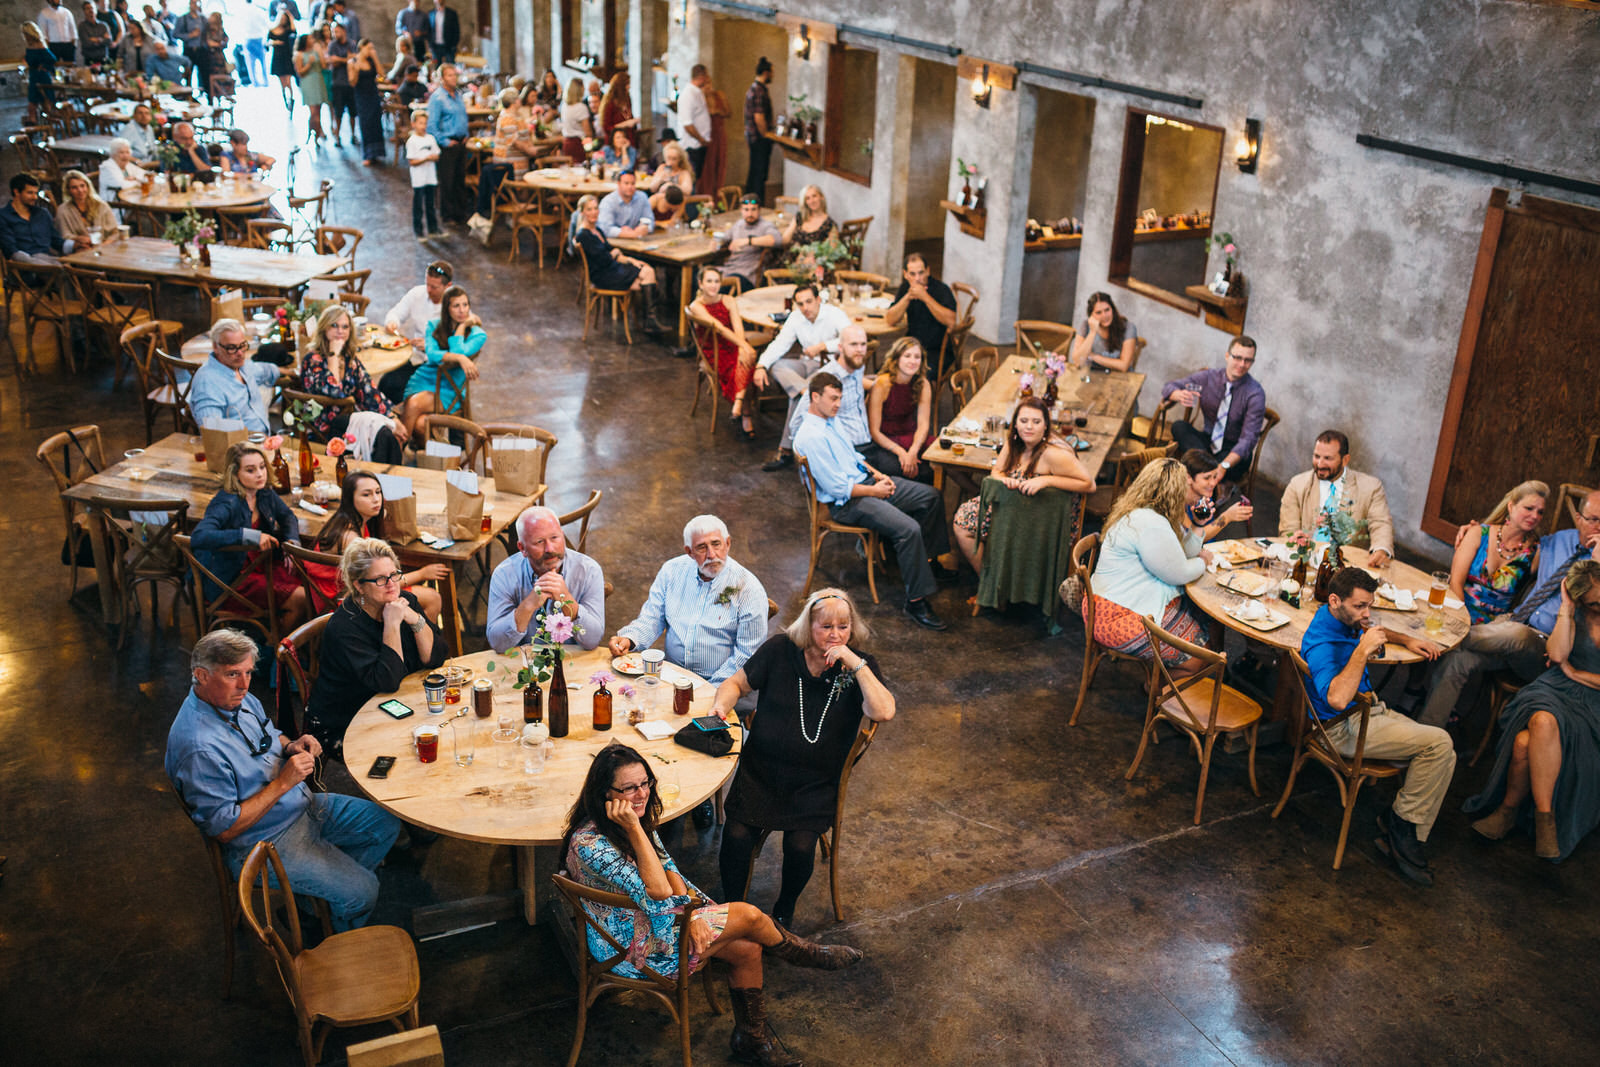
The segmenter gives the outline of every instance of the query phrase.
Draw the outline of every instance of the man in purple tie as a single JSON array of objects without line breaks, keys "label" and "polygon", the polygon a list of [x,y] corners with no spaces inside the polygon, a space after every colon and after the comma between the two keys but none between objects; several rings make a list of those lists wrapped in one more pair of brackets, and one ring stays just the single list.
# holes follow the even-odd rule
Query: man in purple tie
[{"label": "man in purple tie", "polygon": [[1217,459],[1227,481],[1238,482],[1243,478],[1262,431],[1266,406],[1264,391],[1250,373],[1256,359],[1256,341],[1241,334],[1229,344],[1224,367],[1207,369],[1164,384],[1162,391],[1163,401],[1169,397],[1185,408],[1199,407],[1204,423],[1199,429],[1182,419],[1172,421],[1170,430],[1181,452],[1196,448]]}]

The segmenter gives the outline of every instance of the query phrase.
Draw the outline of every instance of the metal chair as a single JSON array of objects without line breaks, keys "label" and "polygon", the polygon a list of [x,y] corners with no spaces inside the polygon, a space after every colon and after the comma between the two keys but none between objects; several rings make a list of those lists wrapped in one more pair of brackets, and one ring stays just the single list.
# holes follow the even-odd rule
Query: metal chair
[{"label": "metal chair", "polygon": [[[1223,682],[1227,656],[1171,635],[1147,616],[1141,619],[1151,643],[1153,672],[1145,723],[1136,755],[1124,778],[1132,781],[1161,721],[1168,722],[1189,738],[1201,769],[1195,804],[1194,824],[1199,826],[1214,746],[1218,735],[1244,733],[1248,740],[1248,774],[1253,793],[1260,795],[1255,772],[1256,739],[1263,708],[1259,703]],[[1206,664],[1199,672],[1175,680],[1161,654],[1164,644]]]},{"label": "metal chair", "polygon": [[800,475],[801,486],[806,498],[809,520],[810,557],[807,576],[802,589],[802,596],[809,595],[823,541],[828,534],[837,534],[857,538],[865,554],[869,590],[875,604],[880,602],[875,580],[875,562],[883,556],[882,541],[877,531],[863,526],[855,526],[834,521],[823,503],[817,498],[806,457],[796,454],[796,460]]}]

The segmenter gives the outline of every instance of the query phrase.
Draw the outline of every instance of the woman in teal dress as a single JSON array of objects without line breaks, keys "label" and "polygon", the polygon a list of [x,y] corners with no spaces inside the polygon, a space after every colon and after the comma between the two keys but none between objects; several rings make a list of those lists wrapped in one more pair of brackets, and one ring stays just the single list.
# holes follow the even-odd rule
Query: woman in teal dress
[{"label": "woman in teal dress", "polygon": [[1527,820],[1524,804],[1531,797],[1536,856],[1552,860],[1564,859],[1600,821],[1600,562],[1585,559],[1573,565],[1563,585],[1556,622],[1546,645],[1552,668],[1520,690],[1501,714],[1502,735],[1493,770],[1483,791],[1467,801],[1463,809],[1470,814],[1491,811],[1472,825],[1477,832],[1496,841]]},{"label": "woman in teal dress", "polygon": [[319,146],[324,136],[321,121],[322,108],[329,103],[330,99],[324,73],[324,63],[320,48],[310,35],[301,35],[297,42],[294,57],[294,65],[301,89],[302,99],[309,111],[309,136]]},{"label": "woman in teal dress", "polygon": [[1514,488],[1500,501],[1486,521],[1468,530],[1455,549],[1449,585],[1451,595],[1465,603],[1473,624],[1482,624],[1510,610],[1517,594],[1538,566],[1538,530],[1549,496],[1549,487],[1540,481],[1527,481]]},{"label": "woman in teal dress", "polygon": [[[716,904],[683,876],[656,832],[663,810],[654,773],[638,751],[615,742],[595,755],[578,798],[568,816],[562,848],[568,877],[589,888],[628,896],[635,907],[620,909],[586,901],[582,907],[624,950],[624,959],[613,968],[616,975],[640,979],[646,970],[668,980],[678,975],[680,955],[678,918],[687,907],[695,909],[687,925],[689,971],[696,972],[714,955],[729,964],[735,1023],[731,1044],[736,1058],[757,1064],[798,1065],[775,1045],[766,1029],[762,965],[764,952],[797,966],[836,970],[861,960],[856,948],[817,945],[784,930],[754,906],[744,903]],[[595,929],[586,925],[587,949],[594,959],[603,962],[617,956],[617,950]]]},{"label": "woman in teal dress", "polygon": [[440,411],[453,414],[461,413],[467,381],[479,378],[475,360],[488,338],[478,317],[472,312],[469,298],[460,286],[450,286],[441,298],[442,318],[430,322],[425,345],[426,360],[413,373],[404,392],[405,406],[402,417],[418,447],[427,437],[427,420],[437,405]]}]

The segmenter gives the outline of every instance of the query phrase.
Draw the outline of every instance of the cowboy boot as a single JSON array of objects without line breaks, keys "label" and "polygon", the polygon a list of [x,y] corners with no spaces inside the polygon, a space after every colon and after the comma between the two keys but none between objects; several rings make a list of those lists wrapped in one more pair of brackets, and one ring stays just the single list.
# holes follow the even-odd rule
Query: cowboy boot
[{"label": "cowboy boot", "polygon": [[756,1064],[760,1067],[803,1067],[803,1062],[791,1056],[774,1042],[766,1024],[764,993],[760,988],[743,989],[729,987],[736,1024],[730,1042],[733,1058],[737,1061]]},{"label": "cowboy boot", "polygon": [[656,318],[657,286],[653,285],[642,285],[640,289],[641,321],[641,327],[647,335],[658,336],[667,333],[667,328]]},{"label": "cowboy boot", "polygon": [[1536,812],[1534,817],[1536,845],[1535,853],[1538,858],[1555,860],[1560,858],[1560,851],[1556,823],[1553,812]]},{"label": "cowboy boot", "polygon": [[798,937],[782,925],[774,922],[783,939],[779,944],[765,948],[766,952],[792,965],[827,970],[839,970],[859,962],[863,954],[857,949],[845,946],[826,946]]},{"label": "cowboy boot", "polygon": [[1487,816],[1472,823],[1471,828],[1483,837],[1492,840],[1500,840],[1514,829],[1517,821],[1517,809],[1502,806]]}]

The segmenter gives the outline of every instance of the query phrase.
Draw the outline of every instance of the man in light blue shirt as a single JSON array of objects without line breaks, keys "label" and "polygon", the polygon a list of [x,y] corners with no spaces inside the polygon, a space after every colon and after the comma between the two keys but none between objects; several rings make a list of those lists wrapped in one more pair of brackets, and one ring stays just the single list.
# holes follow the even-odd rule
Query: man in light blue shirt
[{"label": "man in light blue shirt", "polygon": [[185,57],[172,51],[176,46],[160,42],[152,42],[152,52],[144,59],[144,74],[180,84],[185,84],[189,77],[192,66],[191,62]]},{"label": "man in light blue shirt", "polygon": [[829,505],[831,515],[837,522],[870,528],[892,543],[906,589],[906,611],[915,623],[932,630],[945,630],[947,625],[933,612],[927,598],[936,591],[938,578],[954,578],[954,574],[931,559],[949,550],[942,496],[930,486],[881,473],[867,464],[841,431],[835,418],[842,399],[842,385],[833,374],[818,372],[808,384],[810,406],[794,439],[794,453],[806,459],[814,485],[808,487],[820,502]]},{"label": "man in light blue shirt", "polygon": [[520,553],[505,559],[494,571],[489,585],[486,638],[491,649],[504,652],[531,641],[551,611],[560,611],[575,623],[571,641],[590,651],[598,645],[603,632],[605,591],[602,568],[592,559],[567,547],[557,515],[549,508],[535,507],[525,510],[517,521]]},{"label": "man in light blue shirt", "polygon": [[654,232],[655,220],[648,196],[637,189],[637,180],[633,172],[627,170],[618,176],[617,188],[600,199],[598,227],[607,238],[638,238]]},{"label": "man in light blue shirt", "polygon": [[141,102],[135,106],[132,116],[119,132],[119,136],[128,141],[132,150],[134,162],[143,167],[156,159],[156,139],[151,108],[146,104]]},{"label": "man in light blue shirt", "polygon": [[672,558],[661,567],[638,617],[622,628],[608,642],[614,657],[649,646],[665,631],[665,653],[668,660],[695,673],[717,686],[735,673],[762,642],[767,633],[767,597],[760,580],[729,556],[731,541],[725,524],[714,515],[697,515],[684,527],[684,555]]},{"label": "man in light blue shirt", "polygon": [[[840,407],[835,419],[840,430],[853,446],[861,450],[870,443],[871,439],[865,403],[865,368],[868,350],[868,340],[864,328],[852,323],[842,329],[838,337],[838,356],[819,368],[819,372],[832,373],[841,383],[843,391]],[[786,426],[785,438],[792,440],[807,410],[804,406],[796,406]]]},{"label": "man in light blue shirt", "polygon": [[327,900],[336,931],[364,925],[376,903],[379,887],[375,869],[396,841],[401,822],[368,800],[328,793],[312,793],[305,783],[323,749],[309,733],[291,742],[271,721],[249,689],[256,662],[255,641],[240,632],[224,629],[201,636],[192,653],[192,688],[169,731],[164,763],[168,778],[198,827],[221,844],[230,869],[237,877],[251,848],[262,839],[273,842],[295,892]]},{"label": "man in light blue shirt", "polygon": [[439,67],[438,75],[440,84],[429,96],[427,129],[440,146],[440,155],[436,165],[438,179],[440,216],[446,222],[466,223],[470,207],[465,181],[465,141],[469,126],[466,106],[458,91],[460,72],[454,64],[446,63]]},{"label": "man in light blue shirt", "polygon": [[243,324],[237,320],[224,318],[211,328],[212,355],[194,374],[188,398],[189,407],[198,426],[209,426],[219,419],[238,419],[250,432],[271,433],[267,409],[261,390],[275,386],[280,370],[271,364],[257,364],[249,358],[249,344]]}]

